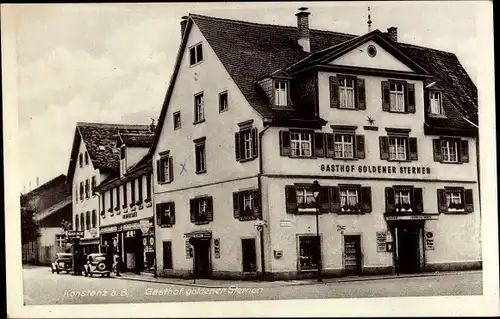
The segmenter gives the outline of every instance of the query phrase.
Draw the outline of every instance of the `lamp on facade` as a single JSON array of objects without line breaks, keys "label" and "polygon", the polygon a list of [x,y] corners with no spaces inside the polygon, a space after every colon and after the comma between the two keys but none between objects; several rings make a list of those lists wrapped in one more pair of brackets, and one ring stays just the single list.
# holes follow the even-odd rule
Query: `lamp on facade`
[{"label": "lamp on facade", "polygon": [[321,187],[318,181],[316,179],[313,183],[312,187],[312,191],[315,203],[316,209],[316,238],[318,247],[318,251],[317,270],[317,278],[318,282],[322,281],[321,251],[321,245],[319,229],[319,213],[320,209],[319,204],[319,196],[321,191]]}]

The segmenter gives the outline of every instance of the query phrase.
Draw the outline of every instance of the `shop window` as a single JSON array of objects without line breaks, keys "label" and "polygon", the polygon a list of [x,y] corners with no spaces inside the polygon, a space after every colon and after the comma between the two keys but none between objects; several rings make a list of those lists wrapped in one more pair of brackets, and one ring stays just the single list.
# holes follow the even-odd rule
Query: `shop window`
[{"label": "shop window", "polygon": [[382,107],[383,111],[398,113],[415,113],[415,89],[414,84],[409,83],[402,81],[381,81],[382,91]]},{"label": "shop window", "polygon": [[469,152],[468,141],[455,138],[440,138],[438,139],[433,139],[433,145],[434,161],[444,163],[469,163]]},{"label": "shop window", "polygon": [[299,236],[299,270],[313,270],[318,268],[318,264],[321,263],[321,256],[320,241],[319,237],[315,236]]},{"label": "shop window", "polygon": [[256,259],[256,251],[255,240],[254,238],[251,238],[247,239],[243,239],[241,240],[242,244],[242,266],[243,272],[256,272],[257,270]]},{"label": "shop window", "polygon": [[167,203],[160,203],[156,205],[157,222],[160,227],[172,227],[175,223],[175,203],[173,202],[169,202]]},{"label": "shop window", "polygon": [[190,200],[190,218],[192,223],[197,224],[207,224],[213,220],[213,199],[209,196],[202,197],[196,198]]},{"label": "shop window", "polygon": [[171,241],[163,241],[163,265],[163,269],[173,269],[172,264],[172,245]]},{"label": "shop window", "polygon": [[473,198],[473,193],[472,189],[466,189],[458,187],[446,187],[443,189],[437,189],[438,203],[438,213],[470,213],[474,211]]},{"label": "shop window", "polygon": [[246,190],[246,191],[233,192],[233,208],[234,218],[239,219],[240,221],[257,219],[261,216],[260,203],[260,195],[258,190]]},{"label": "shop window", "polygon": [[257,133],[257,129],[251,127],[252,122],[248,122],[248,124],[240,124],[240,131],[235,133],[235,152],[236,160],[242,162],[246,161],[251,160],[257,157],[257,141],[258,137]]},{"label": "shop window", "polygon": [[195,163],[196,173],[198,174],[205,173],[206,171],[206,159],[205,138],[201,138],[194,141],[195,145]]},{"label": "shop window", "polygon": [[157,175],[158,183],[162,184],[167,183],[169,183],[173,181],[173,157],[169,155],[169,151],[165,151],[165,152],[160,153],[160,158],[157,162]]},{"label": "shop window", "polygon": [[346,76],[341,75],[337,76],[330,76],[329,80],[330,84],[330,107],[334,108],[356,110],[362,110],[366,109],[365,87],[365,83],[364,79],[351,76]]},{"label": "shop window", "polygon": [[202,62],[203,58],[203,54],[202,43],[199,43],[190,48],[190,65],[192,66],[201,62]]},{"label": "shop window", "polygon": [[385,187],[386,209],[386,213],[415,213],[419,214],[423,212],[423,192],[422,188],[415,188],[412,186],[395,186],[391,187]]}]

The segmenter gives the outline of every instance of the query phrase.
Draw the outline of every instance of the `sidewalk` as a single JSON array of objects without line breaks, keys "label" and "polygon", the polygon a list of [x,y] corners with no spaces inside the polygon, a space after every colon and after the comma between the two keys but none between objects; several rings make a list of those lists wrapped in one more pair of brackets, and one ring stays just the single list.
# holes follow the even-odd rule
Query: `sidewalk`
[{"label": "sidewalk", "polygon": [[119,279],[141,281],[155,283],[160,283],[183,286],[210,288],[224,288],[230,286],[237,286],[240,288],[265,288],[306,285],[329,284],[345,282],[368,281],[379,280],[398,279],[422,277],[457,275],[481,272],[481,270],[476,271],[453,271],[411,274],[403,274],[397,275],[393,274],[387,275],[361,276],[356,276],[332,278],[324,278],[323,282],[319,282],[315,279],[294,280],[284,281],[276,281],[272,282],[268,281],[228,280],[204,279],[196,279],[196,283],[191,279],[170,278],[158,277],[152,277],[148,275],[141,275],[130,273],[122,273],[120,277],[113,277]]}]

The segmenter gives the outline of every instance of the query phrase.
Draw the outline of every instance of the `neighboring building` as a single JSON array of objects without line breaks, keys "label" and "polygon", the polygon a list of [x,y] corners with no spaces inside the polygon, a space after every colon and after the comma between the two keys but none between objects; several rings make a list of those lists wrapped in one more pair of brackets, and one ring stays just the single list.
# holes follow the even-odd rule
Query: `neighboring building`
[{"label": "neighboring building", "polygon": [[70,222],[72,218],[71,191],[70,185],[66,184],[66,175],[61,175],[25,194],[21,195],[21,205],[22,209],[27,209],[33,213],[33,219],[38,226],[40,235],[37,240],[29,243],[23,244],[22,250],[23,258],[23,263],[49,265],[58,252],[65,252],[66,246],[64,231],[63,227],[61,226],[63,221]]},{"label": "neighboring building", "polygon": [[116,147],[116,139],[119,133],[128,134],[140,133],[149,130],[149,125],[125,125],[119,124],[85,123],[79,122],[76,126],[67,177],[68,183],[72,184],[73,198],[73,230],[84,231],[84,236],[80,241],[84,248],[84,253],[100,252],[99,224],[100,200],[94,191],[99,184],[110,176],[116,176],[120,171],[120,160],[119,151]]},{"label": "neighboring building", "polygon": [[[481,268],[480,221],[476,149],[477,127],[477,90],[454,54],[397,42],[397,28],[390,28],[386,34],[376,30],[361,36],[309,29],[308,12],[298,12],[298,28],[253,23],[194,15],[185,16],[181,23],[182,42],[150,152],[155,173],[154,190],[157,274],[163,276],[191,276],[195,266],[198,277],[242,278],[258,276],[261,271],[276,279],[316,276],[318,263],[326,276]],[[312,187],[315,180],[322,186],[316,204]],[[317,208],[320,213],[318,230],[315,217]]]},{"label": "neighboring building", "polygon": [[151,131],[146,129],[139,134],[118,134],[116,145],[120,152],[120,171],[118,176],[111,175],[96,188],[101,199],[100,222],[100,231],[103,247],[110,247],[114,252],[118,252],[122,257],[124,269],[138,272],[145,271],[153,274],[155,267],[154,236],[152,198],[152,168],[151,161],[144,157],[147,153],[152,143],[154,127]]}]

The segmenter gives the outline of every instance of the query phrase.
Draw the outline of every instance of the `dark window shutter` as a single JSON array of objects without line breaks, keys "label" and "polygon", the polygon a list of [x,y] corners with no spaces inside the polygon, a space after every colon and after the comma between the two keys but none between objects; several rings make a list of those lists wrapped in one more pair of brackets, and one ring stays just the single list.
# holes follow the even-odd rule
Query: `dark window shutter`
[{"label": "dark window shutter", "polygon": [[239,192],[233,192],[233,215],[235,219],[238,219],[240,216],[240,209]]},{"label": "dark window shutter", "polygon": [[448,205],[447,207],[446,190],[444,189],[437,189],[437,193],[438,211],[440,213],[446,213],[447,211]]},{"label": "dark window shutter", "polygon": [[168,167],[169,169],[169,181],[173,181],[174,178],[173,173],[173,157],[169,157],[168,159],[169,163]]},{"label": "dark window shutter", "polygon": [[359,159],[364,159],[365,157],[365,140],[364,135],[357,135],[355,136],[356,140],[355,142],[356,150],[356,157]]},{"label": "dark window shutter", "polygon": [[428,90],[424,90],[424,107],[426,114],[430,114],[431,113],[430,106],[430,94]]},{"label": "dark window shutter", "polygon": [[289,156],[291,153],[290,136],[290,132],[288,131],[280,131],[280,155],[283,156]]},{"label": "dark window shutter", "polygon": [[319,198],[319,208],[321,213],[328,213],[330,210],[330,192],[331,188],[329,187],[323,186],[320,191]]},{"label": "dark window shutter", "polygon": [[413,206],[416,213],[422,213],[423,211],[423,189],[421,188],[414,188],[413,196],[414,202],[413,200],[414,205]]},{"label": "dark window shutter", "polygon": [[314,133],[314,156],[317,157],[325,157],[325,151],[324,138],[324,134],[322,133]]},{"label": "dark window shutter", "polygon": [[158,183],[159,183],[163,182],[163,178],[164,174],[162,174],[163,169],[162,165],[162,161],[161,160],[157,160],[157,177]]},{"label": "dark window shutter", "polygon": [[171,202],[169,203],[170,207],[170,213],[171,217],[170,220],[170,224],[173,225],[175,224],[175,202]]},{"label": "dark window shutter", "polygon": [[410,137],[409,140],[409,160],[418,160],[418,153],[417,138],[415,137]]},{"label": "dark window shutter", "polygon": [[338,213],[341,211],[340,202],[340,191],[339,187],[336,186],[331,188],[331,209],[333,213]]},{"label": "dark window shutter", "polygon": [[297,204],[296,191],[294,186],[287,185],[285,188],[286,212],[292,214],[296,214],[298,211]]},{"label": "dark window shutter", "polygon": [[370,213],[372,210],[371,189],[371,187],[361,187],[361,201],[362,209],[364,213]]},{"label": "dark window shutter", "polygon": [[235,134],[235,157],[236,161],[239,161],[241,158],[240,153],[241,155],[240,147],[241,149],[240,140],[240,134],[241,133],[237,132]]},{"label": "dark window shutter", "polygon": [[442,158],[441,153],[441,143],[440,139],[433,139],[433,157],[435,162],[441,162]]},{"label": "dark window shutter", "polygon": [[196,200],[194,199],[190,199],[190,219],[193,224],[196,220],[196,211],[197,209],[196,204]]},{"label": "dark window shutter", "polygon": [[363,110],[367,109],[366,108],[366,99],[365,84],[365,80],[363,79],[357,78],[357,105],[358,109]]},{"label": "dark window shutter", "polygon": [[326,133],[325,135],[325,139],[326,157],[331,158],[333,158],[335,154],[334,141],[334,135],[331,133]]},{"label": "dark window shutter", "polygon": [[390,111],[390,88],[389,81],[383,81],[381,82],[382,96],[382,110],[385,111]]},{"label": "dark window shutter", "polygon": [[339,91],[338,78],[335,76],[330,76],[329,81],[330,79],[330,107],[333,108],[338,108],[339,106]]},{"label": "dark window shutter", "polygon": [[414,84],[410,83],[407,83],[406,86],[406,100],[407,112],[410,113],[415,113],[415,88]]},{"label": "dark window shutter", "polygon": [[460,156],[460,162],[464,163],[468,163],[469,161],[469,152],[468,141],[466,140],[461,140],[460,142],[459,140]]},{"label": "dark window shutter", "polygon": [[206,198],[207,202],[207,221],[213,221],[213,198],[210,196]]},{"label": "dark window shutter", "polygon": [[391,213],[395,212],[395,208],[394,189],[391,187],[386,187],[385,190],[386,213]]},{"label": "dark window shutter", "polygon": [[156,217],[157,223],[158,225],[162,225],[162,214],[163,216],[162,204],[156,204]]},{"label": "dark window shutter", "polygon": [[470,213],[471,213],[474,211],[473,198],[473,193],[472,189],[465,189],[464,192],[464,198],[465,208],[465,212]]},{"label": "dark window shutter", "polygon": [[380,157],[381,160],[388,160],[389,158],[389,146],[388,137],[386,136],[380,136],[379,139]]},{"label": "dark window shutter", "polygon": [[258,139],[257,128],[252,128],[251,132],[252,136],[252,155],[254,158],[258,156]]},{"label": "dark window shutter", "polygon": [[253,191],[254,203],[254,216],[261,216],[260,201],[260,193],[258,190],[254,190],[256,191]]},{"label": "dark window shutter", "polygon": [[196,54],[194,46],[193,48],[190,48],[190,64],[192,65],[196,63],[196,58],[195,54]]}]

